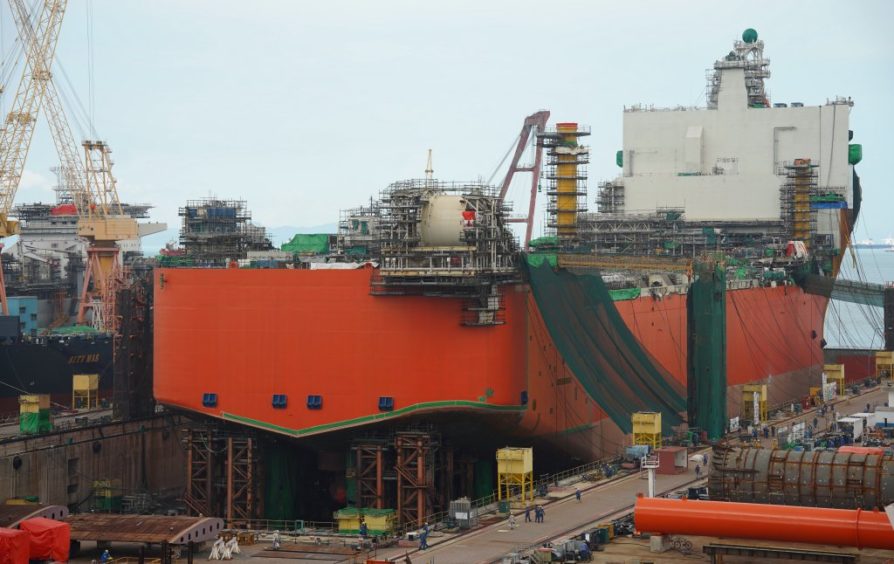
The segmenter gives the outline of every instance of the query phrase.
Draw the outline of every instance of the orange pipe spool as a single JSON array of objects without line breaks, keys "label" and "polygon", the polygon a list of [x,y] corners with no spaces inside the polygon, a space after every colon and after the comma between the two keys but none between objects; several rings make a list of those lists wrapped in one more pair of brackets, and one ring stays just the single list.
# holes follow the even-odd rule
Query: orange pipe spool
[{"label": "orange pipe spool", "polygon": [[885,513],[877,511],[831,509],[823,508],[694,500],[638,497],[633,511],[636,530],[653,534],[674,534],[767,540],[894,550],[894,530]]}]

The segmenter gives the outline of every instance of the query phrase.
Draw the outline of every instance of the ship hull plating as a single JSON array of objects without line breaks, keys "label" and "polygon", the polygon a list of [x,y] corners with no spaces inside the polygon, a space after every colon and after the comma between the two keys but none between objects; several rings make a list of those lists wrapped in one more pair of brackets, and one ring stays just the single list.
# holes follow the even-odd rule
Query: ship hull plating
[{"label": "ship hull plating", "polygon": [[[588,395],[565,364],[550,337],[529,287],[525,283],[503,287],[506,324],[488,327],[466,327],[461,324],[462,300],[420,296],[372,296],[369,290],[374,268],[353,270],[314,270],[162,269],[155,274],[155,397],[162,403],[298,438],[317,436],[364,427],[393,426],[412,421],[439,420],[443,429],[473,413],[475,421],[492,421],[492,439],[549,443],[567,454],[584,459],[618,451],[625,442],[622,433]],[[787,399],[820,378],[825,298],[806,294],[796,286],[746,288],[729,291],[727,301],[729,387],[731,412],[738,409],[737,390],[743,383],[769,382],[772,398]],[[627,325],[650,353],[676,380],[686,383],[686,297],[682,293],[614,302]],[[285,396],[285,405],[274,406],[273,396]]]}]

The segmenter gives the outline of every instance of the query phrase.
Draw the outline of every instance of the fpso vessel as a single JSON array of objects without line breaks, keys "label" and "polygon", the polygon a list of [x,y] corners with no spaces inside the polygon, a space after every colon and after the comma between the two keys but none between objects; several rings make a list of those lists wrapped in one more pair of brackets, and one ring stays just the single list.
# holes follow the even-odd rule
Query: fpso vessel
[{"label": "fpso vessel", "polygon": [[429,179],[392,184],[373,205],[343,213],[336,250],[301,258],[289,269],[159,269],[155,275],[155,396],[166,404],[295,437],[343,437],[425,420],[468,443],[495,447],[507,442],[548,446],[584,459],[623,448],[632,410],[662,410],[669,425],[684,420],[689,351],[687,291],[694,281],[693,259],[708,260],[724,279],[728,418],[738,414],[743,383],[769,383],[771,402],[801,397],[821,380],[827,296],[808,293],[793,281],[803,272],[834,279],[860,205],[859,183],[852,166],[859,161],[859,145],[849,145],[849,99],[814,105],[770,103],[763,87],[769,72],[762,41],[749,29],[730,53],[716,63],[707,90],[708,108],[655,109],[636,106],[624,109],[624,146],[616,157],[620,175],[599,185],[597,212],[585,211],[587,148],[579,142],[589,132],[570,122],[537,133],[545,155],[550,236],[531,242],[532,253],[520,254],[506,226],[506,210],[495,190],[476,184],[448,184]]}]

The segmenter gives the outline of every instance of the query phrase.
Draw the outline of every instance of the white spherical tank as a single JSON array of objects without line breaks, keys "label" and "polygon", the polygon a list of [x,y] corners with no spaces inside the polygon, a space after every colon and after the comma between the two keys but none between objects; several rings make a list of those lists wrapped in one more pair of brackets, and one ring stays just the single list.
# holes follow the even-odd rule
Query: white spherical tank
[{"label": "white spherical tank", "polygon": [[421,215],[420,234],[423,246],[458,246],[467,244],[462,239],[464,224],[463,212],[466,208],[466,201],[461,195],[441,194],[434,194],[425,203]]}]

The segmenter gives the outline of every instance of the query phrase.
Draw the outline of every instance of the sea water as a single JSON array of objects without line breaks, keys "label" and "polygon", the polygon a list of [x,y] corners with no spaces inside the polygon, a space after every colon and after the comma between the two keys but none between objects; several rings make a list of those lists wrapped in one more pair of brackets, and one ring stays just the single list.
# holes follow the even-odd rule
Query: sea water
[{"label": "sea water", "polygon": [[[854,348],[861,349],[884,348],[883,322],[883,308],[831,300],[826,315],[824,337],[829,348]],[[849,250],[844,257],[839,279],[843,279],[882,283],[894,281],[894,249],[854,249],[856,261]]]}]

